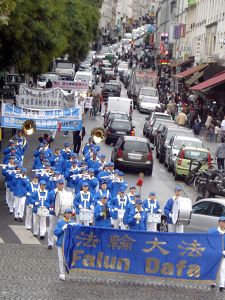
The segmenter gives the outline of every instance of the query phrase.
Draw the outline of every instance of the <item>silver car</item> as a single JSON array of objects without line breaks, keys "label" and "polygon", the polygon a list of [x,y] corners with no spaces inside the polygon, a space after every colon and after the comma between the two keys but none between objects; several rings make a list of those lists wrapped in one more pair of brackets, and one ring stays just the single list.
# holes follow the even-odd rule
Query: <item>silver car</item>
[{"label": "silver car", "polygon": [[185,226],[185,231],[188,232],[207,232],[209,228],[214,227],[218,227],[218,221],[220,216],[225,216],[225,198],[207,198],[200,200],[192,206],[192,213],[191,220],[188,226]]},{"label": "silver car", "polygon": [[164,164],[166,165],[169,172],[170,172],[174,170],[174,167],[176,159],[181,147],[186,146],[192,146],[199,147],[203,147],[203,143],[200,139],[192,137],[182,136],[173,135],[169,142],[167,146],[165,160]]}]

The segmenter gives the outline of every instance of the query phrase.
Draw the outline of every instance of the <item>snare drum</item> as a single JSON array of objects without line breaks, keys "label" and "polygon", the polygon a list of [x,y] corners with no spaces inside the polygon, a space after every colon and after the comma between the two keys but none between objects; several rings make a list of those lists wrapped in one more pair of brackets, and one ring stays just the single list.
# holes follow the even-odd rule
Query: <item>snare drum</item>
[{"label": "snare drum", "polygon": [[192,211],[192,202],[189,198],[179,197],[179,198],[175,200],[173,204],[172,215],[172,220],[173,224],[180,225],[187,225],[190,223]]},{"label": "snare drum", "polygon": [[86,209],[80,209],[79,219],[82,223],[83,222],[93,223],[93,214],[92,210]]},{"label": "snare drum", "polygon": [[71,192],[63,190],[65,191],[58,193],[57,193],[55,201],[55,215],[58,216],[64,213],[66,209],[73,209],[73,194]]},{"label": "snare drum", "polygon": [[37,212],[37,216],[41,217],[45,217],[49,216],[49,210],[44,206],[40,206],[39,208],[38,206]]},{"label": "snare drum", "polygon": [[147,222],[150,223],[161,223],[161,216],[160,214],[148,213],[147,218]]}]

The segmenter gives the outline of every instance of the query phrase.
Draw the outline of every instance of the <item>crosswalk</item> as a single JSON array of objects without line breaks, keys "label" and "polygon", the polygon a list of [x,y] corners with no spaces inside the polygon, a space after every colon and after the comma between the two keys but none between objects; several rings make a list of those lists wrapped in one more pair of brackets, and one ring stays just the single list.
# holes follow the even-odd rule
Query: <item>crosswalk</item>
[{"label": "crosswalk", "polygon": [[12,243],[28,245],[41,245],[42,243],[35,237],[33,235],[32,231],[26,229],[25,226],[21,225],[8,225],[9,228],[8,229],[4,235],[3,234],[1,235],[0,233],[0,244],[8,243]]}]

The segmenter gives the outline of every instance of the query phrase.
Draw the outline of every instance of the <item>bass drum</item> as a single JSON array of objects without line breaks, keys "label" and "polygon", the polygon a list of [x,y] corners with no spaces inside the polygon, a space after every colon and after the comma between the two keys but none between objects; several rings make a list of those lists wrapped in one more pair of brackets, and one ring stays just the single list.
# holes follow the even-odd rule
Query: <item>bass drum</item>
[{"label": "bass drum", "polygon": [[180,225],[187,225],[190,223],[192,211],[192,203],[191,199],[182,197],[179,197],[179,198],[175,200],[173,204],[172,215],[172,220],[173,224]]},{"label": "bass drum", "polygon": [[68,209],[73,209],[73,196],[72,192],[66,191],[64,189],[64,191],[56,194],[55,203],[55,215],[58,216],[64,214],[65,210]]}]

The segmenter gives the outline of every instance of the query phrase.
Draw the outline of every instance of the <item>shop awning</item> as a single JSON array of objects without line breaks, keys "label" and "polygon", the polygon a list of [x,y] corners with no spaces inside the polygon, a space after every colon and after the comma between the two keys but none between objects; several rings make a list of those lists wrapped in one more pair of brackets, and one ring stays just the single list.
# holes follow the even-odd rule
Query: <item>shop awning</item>
[{"label": "shop awning", "polygon": [[191,78],[185,81],[185,83],[187,86],[191,86],[199,79],[204,75],[204,74],[203,70],[202,72],[198,72],[194,74]]},{"label": "shop awning", "polygon": [[204,91],[208,89],[210,89],[225,82],[225,72],[221,73],[221,74],[211,78],[210,79],[203,82],[190,88],[190,90],[197,91]]},{"label": "shop awning", "polygon": [[194,61],[194,57],[190,58],[186,60],[180,61],[175,61],[171,63],[170,62],[170,67],[177,67],[181,66],[191,63],[195,62]]},{"label": "shop awning", "polygon": [[182,79],[186,77],[190,76],[195,73],[200,71],[206,68],[209,64],[203,64],[196,66],[186,70],[183,72],[179,73],[175,75],[173,76],[178,79]]}]

